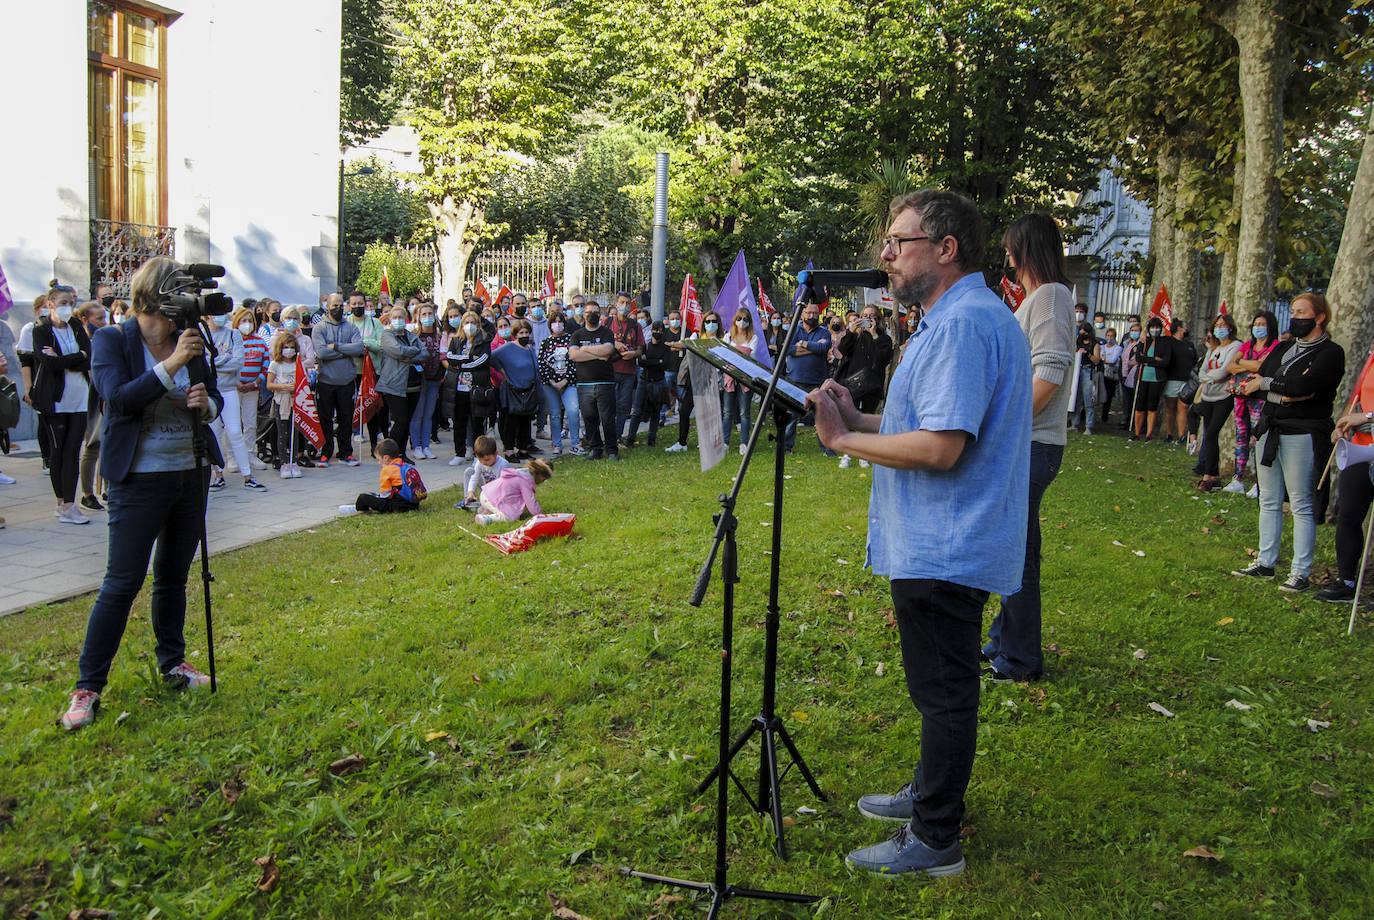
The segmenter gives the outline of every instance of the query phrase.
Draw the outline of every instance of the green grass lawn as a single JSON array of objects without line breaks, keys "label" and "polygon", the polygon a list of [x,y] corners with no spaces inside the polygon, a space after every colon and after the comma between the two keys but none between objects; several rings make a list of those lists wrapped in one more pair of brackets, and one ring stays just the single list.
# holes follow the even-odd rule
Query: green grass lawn
[{"label": "green grass lawn", "polygon": [[[507,558],[461,531],[454,489],[433,494],[420,515],[352,518],[215,559],[215,611],[220,693],[167,694],[155,680],[145,594],[139,600],[95,726],[71,735],[54,726],[75,675],[89,598],[0,619],[0,913],[49,918],[96,906],[126,918],[552,917],[555,902],[588,918],[693,918],[704,906],[689,893],[620,878],[621,865],[698,880],[712,877],[714,794],[691,794],[716,759],[720,578],[700,610],[685,603],[738,457],[701,476],[694,457],[638,448],[617,464],[562,460],[540,496],[547,510],[578,512],[577,535]],[[862,570],[869,472],[837,469],[805,434],[789,464],[778,707],[830,801],[816,801],[794,770],[783,783],[791,861],[773,856],[771,824],[732,794],[728,828],[732,883],[822,895],[816,908],[738,899],[725,917],[1233,918],[1368,917],[1374,914],[1374,626],[1363,616],[1353,638],[1345,636],[1347,610],[1226,576],[1257,546],[1257,504],[1240,496],[1196,493],[1182,450],[1074,435],[1044,506],[1046,681],[985,687],[961,878],[925,885],[850,872],[843,855],[887,832],[855,810],[859,794],[894,789],[908,778],[919,744],[919,720],[906,695],[886,582]],[[742,729],[758,707],[771,513],[771,453],[741,493],[734,724]],[[187,641],[204,668],[203,615],[194,573]],[[366,759],[357,773],[334,777],[328,765],[351,753]],[[1320,529],[1317,575],[1334,559],[1331,528]],[[269,855],[281,873],[270,893],[256,889]],[[735,765],[752,789],[757,744]],[[1203,845],[1220,860],[1185,857]]]}]

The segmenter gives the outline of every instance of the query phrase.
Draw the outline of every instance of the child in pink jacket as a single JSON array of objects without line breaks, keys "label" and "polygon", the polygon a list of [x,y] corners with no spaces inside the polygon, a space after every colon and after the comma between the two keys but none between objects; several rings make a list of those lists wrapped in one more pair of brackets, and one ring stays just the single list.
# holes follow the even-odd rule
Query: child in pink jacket
[{"label": "child in pink jacket", "polygon": [[552,468],[547,461],[540,459],[530,459],[523,469],[508,468],[502,471],[499,477],[482,486],[478,511],[475,517],[476,523],[484,526],[491,523],[516,521],[528,512],[533,515],[543,513],[535,495],[535,488],[552,477]]}]

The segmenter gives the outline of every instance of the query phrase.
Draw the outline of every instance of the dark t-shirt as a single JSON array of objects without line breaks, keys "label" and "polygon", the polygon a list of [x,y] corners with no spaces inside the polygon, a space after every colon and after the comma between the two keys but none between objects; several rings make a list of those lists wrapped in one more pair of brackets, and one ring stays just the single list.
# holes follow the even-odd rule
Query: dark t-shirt
[{"label": "dark t-shirt", "polygon": [[[578,384],[615,383],[615,378],[612,361],[608,358],[589,361],[576,361],[576,380]],[[587,345],[608,344],[612,346],[615,340],[614,335],[604,322],[594,330],[583,327],[574,330],[571,335],[571,347],[581,347]]]}]

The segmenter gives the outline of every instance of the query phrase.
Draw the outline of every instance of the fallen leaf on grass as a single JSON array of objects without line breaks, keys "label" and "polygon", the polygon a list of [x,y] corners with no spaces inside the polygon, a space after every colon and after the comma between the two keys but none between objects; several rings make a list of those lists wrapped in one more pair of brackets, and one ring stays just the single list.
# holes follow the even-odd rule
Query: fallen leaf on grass
[{"label": "fallen leaf on grass", "polygon": [[331,578],[329,583],[332,584],[337,584],[341,583],[341,579]]},{"label": "fallen leaf on grass", "polygon": [[897,624],[894,611],[889,608],[884,611],[884,619],[885,625],[889,628],[895,628]]},{"label": "fallen leaf on grass", "polygon": [[1226,523],[1226,519],[1220,515],[1216,515],[1209,518],[1210,523],[1215,524],[1219,526],[1224,526]]},{"label": "fallen leaf on grass", "polygon": [[835,597],[844,598],[848,596],[841,590],[837,589],[833,589],[827,593]]},{"label": "fallen leaf on grass", "polygon": [[1045,651],[1053,653],[1060,657],[1065,657],[1068,653],[1068,651],[1058,646],[1057,643],[1050,643],[1045,647]]},{"label": "fallen leaf on grass", "polygon": [[1124,548],[1125,544],[1118,540],[1113,540],[1112,545]]},{"label": "fallen leaf on grass", "polygon": [[790,816],[783,816],[782,823],[785,828],[790,828],[795,827],[796,823],[795,819]]},{"label": "fallen leaf on grass", "polygon": [[1209,527],[1205,525],[1201,527],[1201,532],[1204,534],[1210,534],[1211,530]]},{"label": "fallen leaf on grass", "polygon": [[345,776],[360,771],[367,760],[360,754],[354,753],[334,761],[328,765],[328,771],[335,776]]},{"label": "fallen leaf on grass", "polygon": [[246,787],[236,778],[230,778],[221,785],[220,790],[222,797],[227,804],[232,805],[238,801]]},{"label": "fallen leaf on grass", "polygon": [[683,897],[675,894],[664,893],[653,902],[653,906],[661,906],[669,904],[679,903],[683,901]]},{"label": "fallen leaf on grass", "polygon": [[1133,657],[1138,660],[1144,660],[1147,656],[1146,651],[1142,648],[1137,648],[1133,653]]},{"label": "fallen leaf on grass", "polygon": [[1234,618],[1230,617],[1225,617],[1218,621],[1217,625],[1221,626],[1225,626],[1234,623]]},{"label": "fallen leaf on grass", "polygon": [[1183,855],[1186,857],[1215,860],[1220,861],[1223,857],[1213,852],[1206,846],[1200,845],[1186,851]]},{"label": "fallen leaf on grass", "polygon": [[268,856],[254,858],[253,862],[262,868],[262,876],[255,886],[260,892],[272,892],[280,881],[280,870],[275,861],[274,856]]},{"label": "fallen leaf on grass", "polygon": [[855,617],[854,612],[851,610],[846,613],[846,618],[848,622],[854,622]]},{"label": "fallen leaf on grass", "polygon": [[556,896],[552,892],[546,891],[546,896],[553,911],[553,916],[559,920],[588,920],[590,919],[574,911],[567,906],[566,900]]},{"label": "fallen leaf on grass", "polygon": [[879,662],[875,670],[875,675],[878,677],[883,677],[885,673],[885,667],[883,662]]},{"label": "fallen leaf on grass", "polygon": [[439,730],[428,732],[423,739],[427,742],[443,739],[450,737],[449,733],[447,731]]},{"label": "fallen leaf on grass", "polygon": [[1329,728],[1332,724],[1328,721],[1321,721],[1308,718],[1306,722],[1307,727],[1311,732],[1316,733],[1321,729]]},{"label": "fallen leaf on grass", "polygon": [[1238,700],[1233,698],[1225,703],[1225,706],[1242,711],[1249,711],[1254,708],[1250,705],[1243,703]]},{"label": "fallen leaf on grass", "polygon": [[1139,557],[1143,557],[1146,555],[1144,551],[1134,550],[1133,554]]},{"label": "fallen leaf on grass", "polygon": [[1325,799],[1335,799],[1340,793],[1330,785],[1315,781],[1309,787],[1309,791]]},{"label": "fallen leaf on grass", "polygon": [[692,811],[694,814],[698,814],[705,810],[709,806],[700,803],[693,806]]},{"label": "fallen leaf on grass", "polygon": [[1254,549],[1249,547],[1245,547],[1244,550],[1247,556],[1251,558],[1257,558],[1257,551]]},{"label": "fallen leaf on grass", "polygon": [[1148,708],[1168,718],[1174,718],[1175,714],[1157,702],[1149,702]]},{"label": "fallen leaf on grass", "polygon": [[818,814],[817,810],[806,806],[799,806],[796,810],[798,814],[807,815],[813,815]]},{"label": "fallen leaf on grass", "polygon": [[837,557],[836,562],[840,565],[849,565],[850,561]]},{"label": "fallen leaf on grass", "polygon": [[472,681],[477,684],[481,684],[483,682],[478,675],[474,673],[472,676]]},{"label": "fallen leaf on grass", "polygon": [[1200,591],[1192,591],[1185,595],[1185,598],[1196,598],[1200,597]]},{"label": "fallen leaf on grass", "polygon": [[131,715],[130,711],[124,710],[116,718],[115,723],[116,725],[123,724]]},{"label": "fallen leaf on grass", "polygon": [[803,711],[793,711],[792,716],[795,721],[800,722],[805,722],[809,720],[809,714]]}]

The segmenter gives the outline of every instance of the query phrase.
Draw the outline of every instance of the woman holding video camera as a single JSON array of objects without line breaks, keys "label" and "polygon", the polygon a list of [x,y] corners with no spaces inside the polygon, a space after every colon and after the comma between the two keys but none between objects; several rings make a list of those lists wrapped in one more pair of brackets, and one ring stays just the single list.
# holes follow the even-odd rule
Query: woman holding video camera
[{"label": "woman holding video camera", "polygon": [[[180,688],[205,686],[210,678],[185,662],[184,628],[187,575],[201,536],[210,464],[224,464],[209,425],[223,407],[213,371],[205,361],[204,339],[194,326],[179,335],[176,324],[161,312],[163,286],[179,267],[172,260],[158,256],[143,265],[132,279],[133,321],[100,328],[93,341],[91,364],[96,388],[106,403],[100,470],[108,484],[108,566],[89,619],[79,665],[80,675],[61,724],[70,731],[92,723],[132,606],[153,555],[153,578],[150,619],[156,641],[157,665],[165,681]],[[208,453],[207,463],[198,470],[192,443],[198,430]],[[192,382],[192,369],[202,382]]]}]

